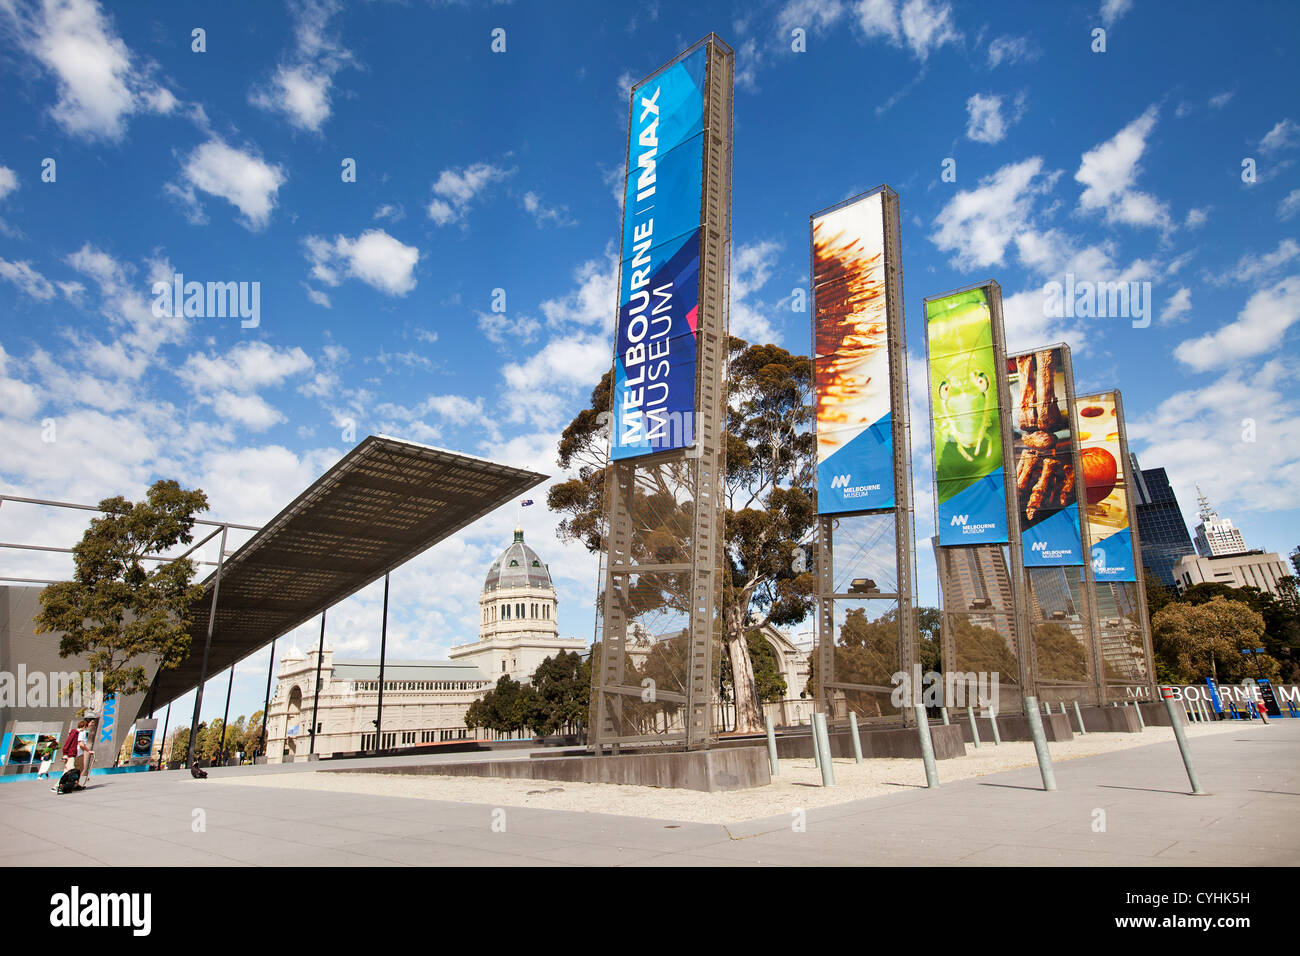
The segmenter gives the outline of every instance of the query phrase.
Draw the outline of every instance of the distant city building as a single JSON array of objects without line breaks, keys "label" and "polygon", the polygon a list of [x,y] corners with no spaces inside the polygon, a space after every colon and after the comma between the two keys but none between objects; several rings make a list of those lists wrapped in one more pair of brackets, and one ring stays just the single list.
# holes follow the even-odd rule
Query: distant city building
[{"label": "distant city building", "polygon": [[1255,550],[1233,554],[1208,557],[1188,556],[1180,560],[1174,567],[1174,573],[1181,590],[1201,583],[1218,583],[1237,588],[1254,587],[1280,598],[1283,594],[1278,582],[1289,573],[1286,565],[1277,554]]},{"label": "distant city building", "polygon": [[1141,469],[1136,455],[1130,455],[1138,500],[1136,509],[1141,553],[1141,566],[1147,568],[1166,587],[1173,588],[1177,586],[1173,571],[1174,564],[1182,557],[1194,554],[1195,550],[1179,505],[1164,468]]},{"label": "distant city building", "polygon": [[1195,529],[1195,539],[1196,553],[1203,557],[1214,557],[1246,552],[1247,548],[1240,531],[1234,527],[1229,519],[1221,519],[1197,486],[1200,522]]},{"label": "distant city building", "polygon": [[1296,577],[1300,577],[1300,546],[1297,546],[1289,555]]}]

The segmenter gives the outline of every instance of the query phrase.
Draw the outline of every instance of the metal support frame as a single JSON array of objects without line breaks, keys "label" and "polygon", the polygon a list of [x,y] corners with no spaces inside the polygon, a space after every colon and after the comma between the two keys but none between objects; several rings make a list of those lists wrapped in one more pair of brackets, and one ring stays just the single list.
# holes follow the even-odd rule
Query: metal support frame
[{"label": "metal support frame", "polygon": [[377,716],[375,720],[375,752],[377,756],[382,749],[382,716],[384,677],[386,657],[386,633],[388,613],[389,585],[389,575],[385,574],[385,582],[381,631],[381,649],[378,688],[378,697]]},{"label": "metal support frame", "polygon": [[1023,559],[1023,543],[1018,498],[1013,477],[1016,471],[1013,459],[1012,427],[1001,290],[999,283],[989,282],[989,302],[1000,414],[1003,466],[1008,535],[1009,566],[1013,598],[1013,631],[1015,635],[1022,698],[1037,694],[1037,666],[1029,611],[1028,580]]},{"label": "metal support frame", "polygon": [[[815,256],[812,239],[812,224],[818,218],[877,194],[881,196],[887,336],[886,346],[889,375],[894,503],[892,508],[818,515],[816,547],[817,612],[816,619],[816,705],[835,723],[832,691],[849,686],[835,680],[835,600],[862,600],[863,596],[835,592],[834,533],[838,521],[865,516],[892,515],[894,524],[895,591],[868,595],[875,600],[894,598],[897,606],[898,669],[911,676],[916,656],[917,633],[914,604],[914,517],[912,504],[909,399],[905,316],[902,279],[899,201],[896,192],[884,185],[810,215],[809,245],[812,291],[811,354],[816,358],[816,321]],[[898,718],[905,727],[917,719],[910,701],[901,708]]]},{"label": "metal support frame", "polygon": [[[712,33],[670,62],[683,58],[705,45],[707,59],[703,111],[703,155],[699,273],[700,291],[696,333],[697,365],[694,448],[608,462],[605,481],[607,535],[602,577],[603,592],[602,657],[593,671],[593,709],[590,742],[596,753],[617,753],[621,744],[642,739],[684,743],[688,749],[706,749],[714,738],[712,660],[718,622],[726,460],[724,427],[726,404],[731,198],[732,113],[734,52]],[[693,499],[689,576],[689,621],[687,645],[684,732],[658,735],[628,735],[622,719],[625,678],[624,661],[628,622],[625,593],[633,574],[681,572],[681,562],[655,564],[633,554],[633,510],[637,469],[684,463],[689,467]],[[629,148],[631,144],[633,102],[629,100]]]},{"label": "metal support frame", "polygon": [[[941,618],[941,650],[944,673],[961,670],[950,616],[968,615],[964,609],[959,612],[948,606],[948,597],[952,590],[947,564],[951,560],[941,552],[950,551],[959,552],[965,549],[992,549],[999,564],[1006,566],[1011,594],[1011,607],[1007,609],[994,608],[988,613],[1010,618],[1010,634],[1004,634],[1015,642],[1018,676],[1017,691],[1022,702],[1034,692],[1035,667],[1027,602],[1027,579],[1024,568],[1018,502],[1012,478],[1016,471],[1013,464],[1009,389],[1000,284],[991,279],[925,298],[926,303],[977,289],[985,289],[989,308],[1002,448],[1007,544],[950,545],[940,548],[938,531],[937,454],[933,463],[932,480],[936,490],[934,500],[936,533],[933,540],[940,591]],[[927,374],[931,372],[927,313],[926,354]]]},{"label": "metal support frame", "polygon": [[258,748],[259,754],[264,757],[266,753],[266,730],[269,711],[269,701],[275,658],[276,639],[271,643],[266,690]]},{"label": "metal support frame", "polygon": [[215,625],[217,605],[226,550],[227,528],[222,526],[218,565],[215,574],[213,590],[210,606],[208,625],[199,677],[196,688],[190,735],[187,750],[187,766],[194,769],[194,756],[205,682],[207,678],[207,670]]},{"label": "metal support frame", "polygon": [[1154,700],[1158,698],[1160,691],[1156,677],[1145,585],[1145,572],[1141,556],[1141,546],[1135,499],[1135,480],[1127,439],[1126,422],[1120,389],[1114,391],[1117,427],[1123,468],[1128,477],[1126,484],[1126,505],[1134,564],[1134,585],[1139,627],[1147,673],[1147,684]]},{"label": "metal support frame", "polygon": [[310,730],[309,755],[314,754],[317,731],[317,726],[319,702],[319,697],[321,689],[321,674],[323,659],[323,650],[326,622],[326,611],[322,611],[321,618],[321,628],[318,649],[318,656],[313,695],[313,703],[312,722]]},{"label": "metal support frame", "polygon": [[228,690],[223,717],[222,733],[218,749],[219,754],[223,753],[226,736],[228,721],[229,708],[233,687],[234,663],[230,668],[230,674],[228,684]]},{"label": "metal support frame", "polygon": [[[1052,345],[1026,350],[1007,356],[1009,361],[1024,356],[1059,350],[1062,361],[1062,377],[1065,385],[1066,415],[1070,430],[1070,455],[1075,477],[1075,506],[1080,532],[1079,600],[1078,604],[1084,626],[1093,678],[1092,682],[1078,681],[1076,694],[1088,689],[1095,692],[1097,704],[1104,702],[1102,683],[1102,663],[1096,597],[1091,565],[1086,508],[1086,497],[1079,439],[1080,430],[1071,349],[1067,343],[1059,342]],[[1033,645],[1034,685],[1045,683],[1061,686],[1062,682],[1044,681],[1037,668],[1036,639],[1031,621],[1030,632]],[[1026,596],[1033,592],[1031,569],[1025,568]],[[1067,576],[1075,572],[1075,566],[1064,565],[1060,567]],[[1011,495],[1019,517],[1018,502]]]},{"label": "metal support frame", "polygon": [[163,769],[166,760],[167,732],[170,716],[171,703],[169,702],[165,713],[163,733],[161,739],[159,766],[159,770]]}]

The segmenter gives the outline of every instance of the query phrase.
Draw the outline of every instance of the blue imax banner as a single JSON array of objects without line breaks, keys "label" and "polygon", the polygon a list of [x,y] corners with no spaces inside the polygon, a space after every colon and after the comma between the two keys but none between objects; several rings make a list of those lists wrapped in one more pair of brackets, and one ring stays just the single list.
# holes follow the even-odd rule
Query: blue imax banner
[{"label": "blue imax banner", "polygon": [[633,88],[624,206],[619,317],[616,331],[611,458],[617,460],[694,445],[699,269],[703,157],[703,101],[708,50],[702,46]]}]

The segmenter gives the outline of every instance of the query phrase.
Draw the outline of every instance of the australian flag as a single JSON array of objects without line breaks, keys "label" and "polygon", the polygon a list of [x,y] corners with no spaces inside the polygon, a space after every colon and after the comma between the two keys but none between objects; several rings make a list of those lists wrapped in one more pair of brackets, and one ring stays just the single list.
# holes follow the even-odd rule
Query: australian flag
[{"label": "australian flag", "polygon": [[533,505],[534,501],[531,499],[527,499],[520,502],[520,506],[525,507]]}]

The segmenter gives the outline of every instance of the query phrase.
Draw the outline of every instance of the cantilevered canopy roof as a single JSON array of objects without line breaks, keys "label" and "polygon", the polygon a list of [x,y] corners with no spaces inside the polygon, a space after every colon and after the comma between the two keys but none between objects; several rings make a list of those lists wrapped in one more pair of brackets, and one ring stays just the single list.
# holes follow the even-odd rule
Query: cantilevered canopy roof
[{"label": "cantilevered canopy roof", "polygon": [[[207,677],[211,677],[354,593],[548,477],[474,457],[383,436],[369,436],[317,480],[226,561],[222,569]],[[204,597],[192,608],[191,654],[177,669],[159,671],[140,711],[156,710],[197,687],[216,572],[206,580]]]}]

